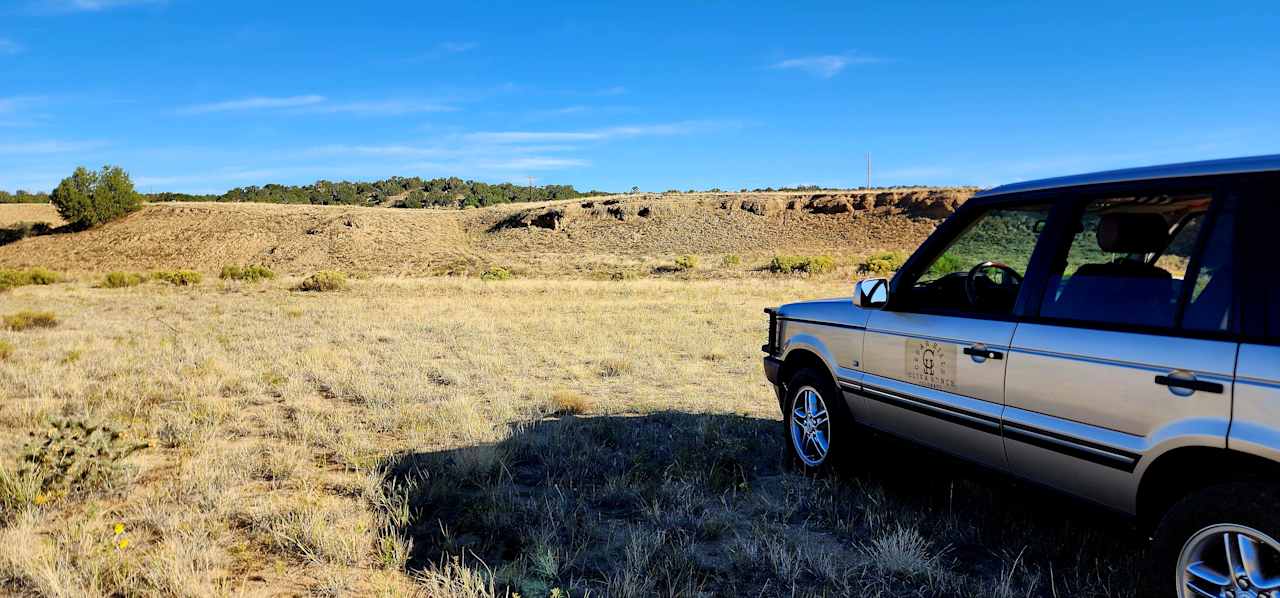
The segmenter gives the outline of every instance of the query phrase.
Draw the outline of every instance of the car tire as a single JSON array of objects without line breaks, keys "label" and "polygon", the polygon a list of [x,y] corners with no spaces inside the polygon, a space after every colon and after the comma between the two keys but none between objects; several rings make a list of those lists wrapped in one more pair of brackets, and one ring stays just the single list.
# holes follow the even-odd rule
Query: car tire
[{"label": "car tire", "polygon": [[786,392],[783,415],[785,440],[790,463],[798,470],[810,473],[826,473],[845,463],[847,455],[857,433],[842,393],[827,373],[805,367],[792,375],[785,386]]},{"label": "car tire", "polygon": [[[1280,575],[1280,486],[1258,482],[1236,482],[1210,487],[1185,497],[1168,510],[1157,527],[1152,545],[1148,570],[1142,581],[1141,596],[1201,596],[1185,587],[1187,578],[1198,579],[1197,585],[1219,595],[1213,588],[1231,588],[1235,596],[1265,596],[1280,598],[1280,588],[1260,588],[1254,583],[1222,575],[1231,572],[1229,549],[1233,545],[1240,546],[1242,534],[1260,556],[1266,578]],[[1200,563],[1196,570],[1202,575],[1215,574],[1230,585],[1219,586],[1201,577],[1186,573],[1193,563]],[[1233,557],[1240,562],[1239,552]]]}]

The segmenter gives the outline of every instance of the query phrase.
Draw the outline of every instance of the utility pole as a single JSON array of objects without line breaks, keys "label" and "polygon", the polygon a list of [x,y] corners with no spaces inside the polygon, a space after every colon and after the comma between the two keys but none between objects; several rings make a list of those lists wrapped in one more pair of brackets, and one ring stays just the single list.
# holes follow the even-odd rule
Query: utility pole
[{"label": "utility pole", "polygon": [[528,193],[529,201],[533,201],[533,182],[534,176],[527,176],[528,180]]},{"label": "utility pole", "polygon": [[869,190],[871,189],[872,172],[871,157],[869,152],[865,154],[866,162],[866,189]]}]

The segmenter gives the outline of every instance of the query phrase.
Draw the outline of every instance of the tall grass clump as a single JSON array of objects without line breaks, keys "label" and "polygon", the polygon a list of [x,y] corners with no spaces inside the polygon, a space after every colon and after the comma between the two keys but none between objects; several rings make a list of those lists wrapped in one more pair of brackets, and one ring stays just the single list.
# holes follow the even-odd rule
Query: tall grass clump
[{"label": "tall grass clump", "polygon": [[4,316],[3,321],[6,328],[15,331],[22,331],[37,328],[52,328],[58,324],[57,317],[51,312],[44,312],[28,311],[24,310],[16,313]]},{"label": "tall grass clump", "polygon": [[171,284],[175,286],[191,286],[199,284],[203,278],[201,273],[193,270],[160,270],[152,273],[151,278]]},{"label": "tall grass clump", "polygon": [[810,274],[820,274],[832,272],[835,267],[834,261],[831,257],[823,255],[817,256],[791,256],[779,255],[772,259],[768,268],[771,272],[787,274],[800,272]]},{"label": "tall grass clump", "polygon": [[103,288],[121,288],[137,286],[144,282],[147,279],[145,274],[115,271],[107,274],[99,286]]},{"label": "tall grass clump", "polygon": [[867,257],[859,267],[860,272],[881,275],[885,275],[896,271],[900,269],[906,261],[908,256],[904,252],[898,251],[882,251]]},{"label": "tall grass clump", "polygon": [[338,271],[319,271],[309,276],[300,283],[296,289],[300,291],[317,292],[337,291],[349,288],[348,278],[346,274]]},{"label": "tall grass clump", "polygon": [[13,344],[7,341],[0,340],[0,361],[6,360],[13,354],[14,350]]},{"label": "tall grass clump", "polygon": [[228,265],[223,267],[218,278],[225,280],[235,280],[247,282],[256,282],[275,278],[276,274],[271,270],[265,266],[259,265],[248,265],[244,266],[234,265]]}]

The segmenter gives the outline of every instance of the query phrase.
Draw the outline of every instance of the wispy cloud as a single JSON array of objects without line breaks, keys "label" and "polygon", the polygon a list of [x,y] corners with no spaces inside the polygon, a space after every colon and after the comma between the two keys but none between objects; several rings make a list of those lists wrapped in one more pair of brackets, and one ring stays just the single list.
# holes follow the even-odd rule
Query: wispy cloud
[{"label": "wispy cloud", "polygon": [[136,5],[148,5],[165,4],[168,0],[33,0],[28,3],[28,8],[31,12],[44,13],[96,12],[114,8]]},{"label": "wispy cloud", "polygon": [[476,48],[479,44],[472,42],[444,42],[439,44],[438,49],[442,52],[450,54],[455,54],[465,52]]},{"label": "wispy cloud", "polygon": [[342,103],[334,103],[322,102],[305,108],[304,112],[327,113],[343,113],[360,115],[383,116],[393,116],[409,114],[455,111],[454,107],[438,103],[422,101],[404,100],[379,100],[375,101],[361,101]]},{"label": "wispy cloud", "polygon": [[618,126],[582,131],[515,131],[481,132],[468,134],[467,138],[473,141],[492,143],[554,143],[584,141],[596,141],[619,138],[646,136],[664,136],[688,134],[713,128],[718,124],[701,121],[687,121],[683,122],[661,124]]},{"label": "wispy cloud", "polygon": [[72,153],[98,149],[108,145],[102,141],[74,141],[52,140],[6,143],[0,143],[0,155],[19,155]]},{"label": "wispy cloud", "polygon": [[613,96],[625,94],[628,91],[626,87],[618,85],[619,86],[611,86],[593,91],[593,95],[604,96]]},{"label": "wispy cloud", "polygon": [[199,114],[225,112],[293,108],[316,105],[325,102],[327,98],[317,95],[303,95],[301,96],[275,97],[251,97],[242,99],[200,104],[184,107],[177,111],[182,114]]},{"label": "wispy cloud", "polygon": [[190,115],[229,112],[262,111],[270,110],[317,114],[346,114],[376,116],[392,116],[422,113],[451,111],[456,109],[451,106],[429,101],[396,99],[363,101],[336,102],[320,95],[298,95],[300,96],[268,97],[262,96],[193,105],[180,108],[177,113]]},{"label": "wispy cloud", "polygon": [[854,54],[842,54],[838,55],[820,55],[792,58],[779,61],[773,64],[771,68],[780,69],[799,70],[818,77],[825,78],[832,78],[851,65],[870,64],[881,62],[878,58]]},{"label": "wispy cloud", "polygon": [[0,55],[14,55],[20,53],[25,50],[24,46],[9,38],[5,37],[0,37]]}]

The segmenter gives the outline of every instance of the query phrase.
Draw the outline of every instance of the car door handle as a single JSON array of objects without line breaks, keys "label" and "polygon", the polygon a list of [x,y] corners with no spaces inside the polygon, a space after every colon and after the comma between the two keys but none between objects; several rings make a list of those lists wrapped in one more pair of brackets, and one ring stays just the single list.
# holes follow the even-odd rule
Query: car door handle
[{"label": "car door handle", "polygon": [[1163,375],[1157,375],[1154,380],[1156,384],[1177,388],[1220,394],[1224,392],[1224,387],[1222,384],[1194,379],[1177,378]]},{"label": "car door handle", "polygon": [[962,350],[963,354],[974,357],[979,357],[989,359],[994,359],[998,360],[1003,359],[1004,354],[1001,352],[988,349],[970,346],[971,347],[966,347]]}]

